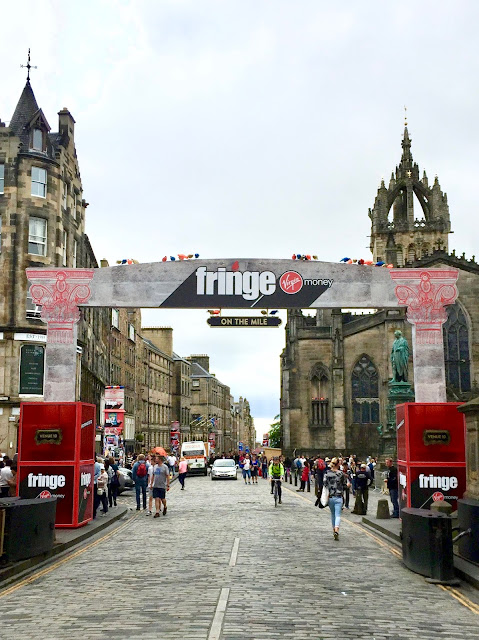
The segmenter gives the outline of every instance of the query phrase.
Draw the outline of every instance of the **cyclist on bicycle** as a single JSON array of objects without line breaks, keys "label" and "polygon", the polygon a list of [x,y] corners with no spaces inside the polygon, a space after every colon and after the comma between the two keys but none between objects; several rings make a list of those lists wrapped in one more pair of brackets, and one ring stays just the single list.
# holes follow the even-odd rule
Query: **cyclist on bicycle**
[{"label": "cyclist on bicycle", "polygon": [[276,480],[278,491],[278,496],[280,505],[282,503],[281,499],[282,495],[281,482],[284,478],[284,466],[280,461],[279,456],[274,456],[269,466],[268,473],[271,479],[271,494],[273,494],[274,483]]}]

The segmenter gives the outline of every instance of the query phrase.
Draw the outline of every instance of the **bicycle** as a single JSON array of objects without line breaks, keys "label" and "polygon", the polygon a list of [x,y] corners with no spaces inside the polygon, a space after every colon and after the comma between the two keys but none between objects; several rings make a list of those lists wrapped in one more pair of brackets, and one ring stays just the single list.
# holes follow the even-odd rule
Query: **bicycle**
[{"label": "bicycle", "polygon": [[279,492],[278,483],[282,483],[280,478],[274,478],[272,479],[273,485],[273,495],[275,503],[275,507],[276,507],[278,502],[279,496]]}]

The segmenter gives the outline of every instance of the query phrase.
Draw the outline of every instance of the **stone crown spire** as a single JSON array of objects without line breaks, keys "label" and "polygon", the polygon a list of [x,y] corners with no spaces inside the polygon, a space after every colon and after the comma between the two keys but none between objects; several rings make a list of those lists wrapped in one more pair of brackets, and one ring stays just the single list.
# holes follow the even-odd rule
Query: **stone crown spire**
[{"label": "stone crown spire", "polygon": [[373,208],[368,211],[372,223],[370,247],[375,261],[383,260],[398,267],[429,254],[438,247],[447,247],[448,235],[451,231],[449,211],[447,196],[441,189],[437,178],[430,188],[425,171],[421,178],[418,164],[412,160],[411,143],[406,121],[403,135],[401,160],[392,174],[387,189],[383,179],[377,193]]}]

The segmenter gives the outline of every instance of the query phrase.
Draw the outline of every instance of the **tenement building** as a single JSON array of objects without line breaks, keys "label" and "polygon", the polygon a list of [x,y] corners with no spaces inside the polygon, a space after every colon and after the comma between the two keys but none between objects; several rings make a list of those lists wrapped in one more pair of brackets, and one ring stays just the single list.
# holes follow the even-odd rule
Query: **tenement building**
[{"label": "tenement building", "polygon": [[[40,310],[29,297],[25,268],[30,267],[98,267],[97,263],[84,229],[86,206],[75,147],[75,119],[65,107],[58,114],[58,129],[53,133],[46,116],[38,105],[28,77],[17,105],[8,125],[0,121],[0,216],[1,224],[0,265],[2,276],[0,299],[0,451],[10,454],[16,450],[16,437],[21,401],[42,400],[46,326],[40,319]],[[77,398],[96,404],[100,422],[100,400],[108,375],[108,313],[101,309],[91,309],[82,314],[78,335]]]},{"label": "tenement building", "polygon": [[[309,316],[299,310],[289,311],[286,329],[286,345],[281,357],[281,415],[284,449],[289,452],[354,453],[362,456],[379,453],[381,435],[387,425],[388,383],[392,376],[390,354],[395,331],[400,329],[411,345],[411,326],[406,322],[404,309],[378,310],[368,314],[323,309]],[[374,262],[384,261],[397,267],[454,268],[459,269],[458,286],[459,295],[455,304],[447,307],[448,320],[443,326],[447,392],[449,401],[465,400],[478,395],[477,382],[479,378],[479,267],[474,256],[470,259],[449,252],[448,241],[451,225],[447,195],[442,191],[437,176],[430,187],[425,171],[421,177],[418,165],[413,160],[407,126],[404,131],[401,160],[392,175],[388,186],[382,181],[369,214],[371,221],[370,246]],[[412,361],[409,367],[409,380],[414,388]],[[349,268],[379,268],[351,264]]]}]

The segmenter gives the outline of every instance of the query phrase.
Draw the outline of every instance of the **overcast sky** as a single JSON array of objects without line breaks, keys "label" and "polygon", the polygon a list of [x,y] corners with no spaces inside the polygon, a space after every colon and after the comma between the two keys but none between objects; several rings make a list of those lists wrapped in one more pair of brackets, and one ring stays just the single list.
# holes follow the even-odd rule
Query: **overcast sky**
[{"label": "overcast sky", "polygon": [[[336,262],[345,256],[368,259],[369,212],[382,176],[387,180],[400,158],[405,106],[407,105],[413,157],[432,180],[436,174],[448,196],[454,235],[450,237],[450,249],[479,255],[476,199],[479,96],[477,88],[479,5],[478,1],[405,0],[401,2],[297,0],[159,0],[149,1],[19,1],[2,3],[2,86],[0,118],[8,122],[24,85],[27,48],[32,48],[32,88],[53,130],[58,130],[57,112],[66,105],[76,120],[76,144],[87,207],[87,231],[98,259],[134,258],[142,262],[158,261],[165,255],[199,252],[203,258],[290,257],[293,252],[318,254],[321,260]],[[205,312],[144,311],[144,324],[174,326],[174,348],[179,354],[209,353],[212,371],[238,395],[249,398],[259,431],[279,412],[279,356],[284,344],[284,329],[209,329]]]}]

